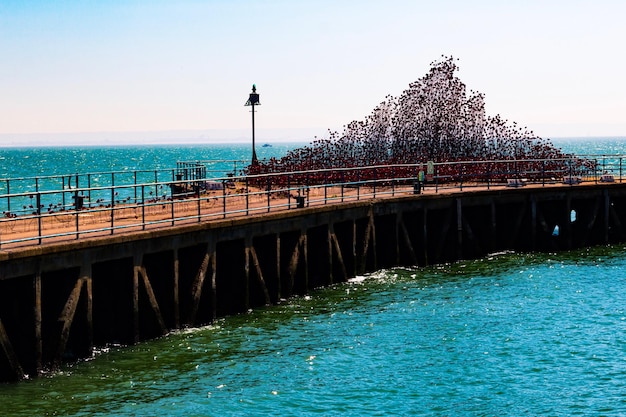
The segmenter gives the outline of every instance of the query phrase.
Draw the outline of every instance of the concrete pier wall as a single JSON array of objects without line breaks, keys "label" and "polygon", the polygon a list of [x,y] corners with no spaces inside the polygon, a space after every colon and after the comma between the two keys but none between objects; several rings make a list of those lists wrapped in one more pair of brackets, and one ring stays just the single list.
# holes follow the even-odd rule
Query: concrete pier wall
[{"label": "concrete pier wall", "polygon": [[162,335],[172,329],[207,324],[219,317],[241,313],[259,306],[275,304],[294,295],[302,295],[315,288],[342,282],[353,276],[382,268],[405,265],[426,265],[480,257],[496,251],[556,251],[626,241],[626,186],[619,184],[586,186],[503,189],[432,195],[418,195],[307,208],[232,220],[219,221],[19,249],[0,251],[0,380],[9,381],[37,375],[62,363],[89,356],[95,346],[135,343]]}]

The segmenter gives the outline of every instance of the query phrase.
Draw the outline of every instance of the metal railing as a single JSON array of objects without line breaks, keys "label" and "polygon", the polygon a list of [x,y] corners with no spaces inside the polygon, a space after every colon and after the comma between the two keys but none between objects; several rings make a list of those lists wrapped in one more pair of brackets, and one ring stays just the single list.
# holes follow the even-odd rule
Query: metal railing
[{"label": "metal railing", "polygon": [[[575,185],[583,182],[622,181],[623,155],[603,155],[564,159],[481,161],[405,164],[342,168],[241,176],[231,172],[222,177],[185,179],[174,170],[103,173],[0,180],[6,187],[0,195],[0,206],[5,208],[0,223],[0,248],[5,248],[155,229],[161,227],[178,225],[358,200],[422,193],[511,186],[560,184]],[[19,181],[27,181],[33,189],[23,192],[11,192]],[[101,185],[104,178],[110,178],[106,185]]]}]

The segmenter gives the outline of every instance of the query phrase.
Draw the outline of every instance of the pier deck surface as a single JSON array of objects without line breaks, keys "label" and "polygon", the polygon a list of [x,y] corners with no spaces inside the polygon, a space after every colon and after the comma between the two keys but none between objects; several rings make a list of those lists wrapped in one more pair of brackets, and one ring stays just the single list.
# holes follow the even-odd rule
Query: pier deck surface
[{"label": "pier deck surface", "polygon": [[[144,207],[140,205],[128,204],[117,206],[115,210],[94,208],[41,216],[41,227],[38,217],[4,219],[0,225],[0,254],[6,254],[30,248],[73,243],[79,241],[108,238],[121,238],[132,241],[134,233],[139,238],[145,238],[145,232],[163,230],[181,226],[261,216],[302,209],[298,208],[294,197],[280,196],[272,196],[269,208],[267,196],[261,192],[246,201],[245,195],[228,195],[226,215],[223,209],[221,192],[213,192],[213,197],[209,194],[202,197],[199,208],[197,199],[178,200],[153,203]],[[372,188],[350,189],[341,191],[340,187],[312,188],[307,195],[306,208],[311,208],[388,198],[429,196],[440,195],[479,193],[491,190],[516,190],[503,184],[465,184],[461,187],[440,186],[430,185],[422,188],[420,194],[415,194],[413,187],[377,187],[376,193],[372,195]],[[553,182],[542,184],[527,184],[522,188],[545,188],[594,187],[596,183],[590,182],[574,185]],[[111,230],[111,213],[114,213],[114,230]],[[172,205],[174,205],[175,216],[172,221]]]}]

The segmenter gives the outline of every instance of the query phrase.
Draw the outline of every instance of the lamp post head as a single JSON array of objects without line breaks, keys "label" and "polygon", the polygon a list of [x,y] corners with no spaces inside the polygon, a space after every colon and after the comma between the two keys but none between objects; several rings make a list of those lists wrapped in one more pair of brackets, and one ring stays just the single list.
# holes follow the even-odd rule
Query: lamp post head
[{"label": "lamp post head", "polygon": [[251,106],[260,105],[259,96],[260,95],[256,93],[256,86],[254,83],[252,87],[252,92],[250,93],[248,101],[245,104],[245,106]]}]

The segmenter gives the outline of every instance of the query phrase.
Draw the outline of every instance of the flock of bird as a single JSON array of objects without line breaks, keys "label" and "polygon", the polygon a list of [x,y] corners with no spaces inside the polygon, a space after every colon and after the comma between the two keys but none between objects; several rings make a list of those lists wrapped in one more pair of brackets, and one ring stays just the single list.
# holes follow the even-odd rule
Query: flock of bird
[{"label": "flock of bird", "polygon": [[[298,171],[310,171],[339,168],[363,167],[375,165],[413,164],[434,162],[531,160],[551,160],[550,167],[536,165],[535,169],[554,170],[562,168],[560,159],[570,157],[549,142],[534,135],[532,131],[503,119],[498,115],[491,117],[486,115],[484,97],[481,93],[471,91],[468,95],[465,84],[454,74],[459,69],[454,58],[444,56],[442,60],[431,63],[430,71],[422,78],[414,82],[397,98],[389,95],[364,120],[352,122],[345,126],[342,133],[329,131],[328,138],[314,140],[310,145],[292,150],[280,159],[272,158],[247,167],[246,174],[284,173]],[[363,176],[373,175],[374,170],[360,170],[347,175],[357,175],[363,180]],[[479,177],[485,168],[479,164],[474,164],[475,172],[468,173]],[[316,179],[309,174],[307,179],[313,183],[327,179],[321,175]]]}]

